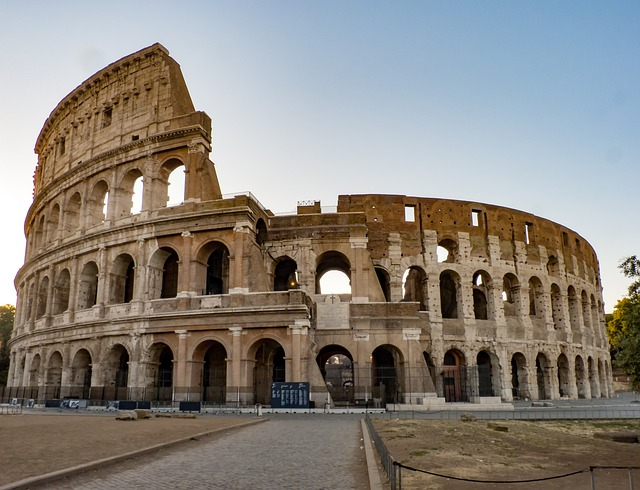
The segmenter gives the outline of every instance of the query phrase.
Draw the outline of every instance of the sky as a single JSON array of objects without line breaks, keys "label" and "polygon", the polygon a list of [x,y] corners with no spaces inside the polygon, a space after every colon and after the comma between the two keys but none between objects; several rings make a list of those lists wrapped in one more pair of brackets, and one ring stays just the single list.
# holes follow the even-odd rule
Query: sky
[{"label": "sky", "polygon": [[0,60],[0,205],[3,229],[0,304],[16,304],[13,280],[25,257],[24,220],[32,200],[32,179],[37,160],[33,148],[45,120],[61,99],[93,74],[118,59],[159,41],[180,65],[196,108],[213,118],[213,154],[223,194],[250,191],[266,207],[277,213],[293,212],[299,200],[321,200],[323,206],[335,206],[339,194],[379,193],[467,200],[515,208],[558,222],[579,233],[594,247],[599,259],[607,313],[626,293],[629,282],[617,268],[622,258],[640,253],[640,227],[636,219],[640,165],[640,1],[461,1],[293,0],[217,1],[14,1],[0,0]]}]

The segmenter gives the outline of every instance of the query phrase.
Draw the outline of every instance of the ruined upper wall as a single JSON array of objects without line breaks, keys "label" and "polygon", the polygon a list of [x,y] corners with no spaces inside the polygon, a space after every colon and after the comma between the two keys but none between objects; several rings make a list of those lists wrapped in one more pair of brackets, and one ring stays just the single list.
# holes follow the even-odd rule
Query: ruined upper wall
[{"label": "ruined upper wall", "polygon": [[34,180],[34,196],[38,194],[39,190],[74,167],[106,151],[168,131],[191,126],[201,126],[210,140],[211,122],[206,114],[196,112],[179,66],[162,45],[156,43],[109,65],[85,81],[62,100],[48,117],[37,139],[35,150],[39,157]]},{"label": "ruined upper wall", "polygon": [[[517,252],[516,241],[525,245],[528,261],[537,261],[541,245],[551,253],[555,250],[561,251],[564,257],[575,256],[579,263],[583,261],[595,271],[600,272],[595,252],[589,243],[578,234],[567,227],[523,211],[489,204],[457,200],[389,195],[370,194],[366,195],[343,195],[338,197],[338,212],[361,212],[365,214],[369,240],[369,248],[374,258],[384,257],[388,247],[388,236],[390,232],[399,233],[402,239],[403,255],[415,255],[421,253],[423,230],[436,230],[440,241],[449,238],[456,240],[458,232],[469,233],[471,245],[479,250],[479,255],[487,256],[487,236],[500,237],[500,249],[503,260],[513,259]],[[413,221],[407,219],[406,212],[413,215]]]}]

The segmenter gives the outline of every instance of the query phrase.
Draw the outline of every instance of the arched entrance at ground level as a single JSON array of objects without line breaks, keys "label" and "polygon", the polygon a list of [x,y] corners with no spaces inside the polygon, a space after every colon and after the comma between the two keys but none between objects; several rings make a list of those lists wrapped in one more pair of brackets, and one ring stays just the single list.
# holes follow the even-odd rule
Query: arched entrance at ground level
[{"label": "arched entrance at ground level", "polygon": [[204,359],[202,375],[202,401],[206,402],[224,404],[226,400],[227,364],[227,355],[225,347],[221,343],[213,341],[204,354]]},{"label": "arched entrance at ground level", "polygon": [[528,381],[526,359],[524,355],[518,352],[513,355],[511,361],[511,370],[512,392],[513,399],[531,399],[532,396]]},{"label": "arched entrance at ground level", "polygon": [[594,359],[592,357],[588,357],[587,363],[588,375],[589,382],[590,388],[591,398],[600,398],[600,392],[598,384],[598,379],[595,367]]},{"label": "arched entrance at ground level", "polygon": [[156,363],[157,368],[154,385],[155,391],[155,398],[159,401],[171,401],[173,397],[173,353],[170,347],[165,344],[156,344],[152,350],[152,360]]},{"label": "arched entrance at ground level", "polygon": [[91,365],[91,356],[86,349],[80,349],[75,355],[71,366],[70,387],[70,391],[68,395],[75,398],[88,399],[90,396],[92,370]]},{"label": "arched entrance at ground level", "polygon": [[60,398],[60,393],[62,377],[62,366],[63,362],[61,353],[57,351],[51,355],[48,363],[46,372],[45,393],[45,398]]},{"label": "arched entrance at ground level", "polygon": [[576,356],[575,363],[575,376],[578,394],[578,398],[587,398],[587,375],[582,357],[580,356]]},{"label": "arched entrance at ground level", "polygon": [[468,401],[467,392],[467,379],[464,356],[459,350],[450,350],[445,353],[443,371],[443,385],[445,402],[464,402]]},{"label": "arched entrance at ground level", "polygon": [[492,364],[490,355],[485,351],[480,351],[477,356],[478,386],[478,393],[480,397],[487,397],[494,396],[493,381]]},{"label": "arched entrance at ground level", "polygon": [[598,374],[600,386],[600,393],[601,397],[606,397],[608,396],[607,392],[606,383],[606,373],[601,359],[599,359],[597,363],[598,369]]},{"label": "arched entrance at ground level", "polygon": [[338,405],[342,404],[355,403],[354,386],[354,381],[353,358],[349,351],[343,347],[338,345],[330,345],[321,349],[316,358],[316,361],[321,372],[327,388],[334,403]]},{"label": "arched entrance at ground level", "polygon": [[253,379],[254,403],[259,403],[265,405],[271,405],[271,391],[272,383],[277,382],[285,382],[285,355],[283,347],[276,341],[271,339],[263,339],[257,344],[255,358],[255,363],[253,371]]},{"label": "arched entrance at ground level", "polygon": [[549,362],[545,354],[539,353],[536,358],[536,380],[538,392],[538,399],[551,399],[550,367]]},{"label": "arched entrance at ground level", "polygon": [[563,354],[560,354],[557,360],[557,369],[558,383],[559,393],[560,397],[568,396],[570,395],[569,382],[569,365],[567,357]]},{"label": "arched entrance at ground level", "polygon": [[115,344],[111,349],[104,364],[104,374],[103,393],[96,394],[96,398],[111,400],[117,400],[128,399],[128,384],[129,362],[129,355],[125,347],[119,344]]},{"label": "arched entrance at ground level", "polygon": [[400,368],[402,363],[401,354],[398,349],[391,345],[384,345],[376,348],[372,354],[372,390],[374,399],[380,399],[382,406],[388,403],[398,403],[402,402],[402,384]]}]

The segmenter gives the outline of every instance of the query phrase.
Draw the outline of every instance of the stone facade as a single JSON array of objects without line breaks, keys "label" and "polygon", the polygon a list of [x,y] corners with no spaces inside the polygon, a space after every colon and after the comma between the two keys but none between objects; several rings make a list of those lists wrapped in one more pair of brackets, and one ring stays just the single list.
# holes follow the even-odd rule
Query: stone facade
[{"label": "stone facade", "polygon": [[[109,65],[73,90],[50,114],[37,140],[33,203],[26,218],[27,257],[15,280],[18,298],[8,384],[28,398],[144,399],[161,401],[194,400],[210,403],[270,404],[272,381],[309,382],[314,403],[397,403],[421,405],[459,401],[481,402],[486,397],[544,399],[611,396],[612,382],[597,258],[592,246],[570,229],[529,213],[481,203],[391,195],[341,195],[335,212],[323,212],[319,202],[299,202],[296,215],[275,216],[250,194],[222,197],[211,153],[211,119],[195,110],[179,67],[163,46],[155,44]],[[330,272],[348,277],[351,293],[323,294],[321,277]],[[183,176],[178,203],[169,201],[175,176]]]}]

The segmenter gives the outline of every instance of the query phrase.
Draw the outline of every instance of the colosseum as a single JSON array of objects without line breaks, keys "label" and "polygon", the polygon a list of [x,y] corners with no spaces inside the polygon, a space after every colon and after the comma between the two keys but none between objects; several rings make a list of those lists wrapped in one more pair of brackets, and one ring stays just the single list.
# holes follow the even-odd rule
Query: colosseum
[{"label": "colosseum", "polygon": [[[208,406],[277,406],[273,398],[288,390],[301,406],[354,405],[441,408],[464,402],[478,406],[524,400],[609,397],[613,392],[597,255],[589,243],[571,229],[527,212],[476,202],[396,195],[340,195],[330,211],[318,201],[300,201],[292,214],[274,214],[249,193],[223,196],[211,154],[211,118],[195,109],[179,66],[162,45],[154,44],[105,67],[72,91],[54,108],[37,138],[33,201],[25,220],[26,256],[15,280],[18,296],[8,384],[12,396],[38,402],[76,398],[98,405],[111,400],[145,401],[160,404],[192,402]],[[345,288],[339,291],[329,277],[342,278]]]}]

